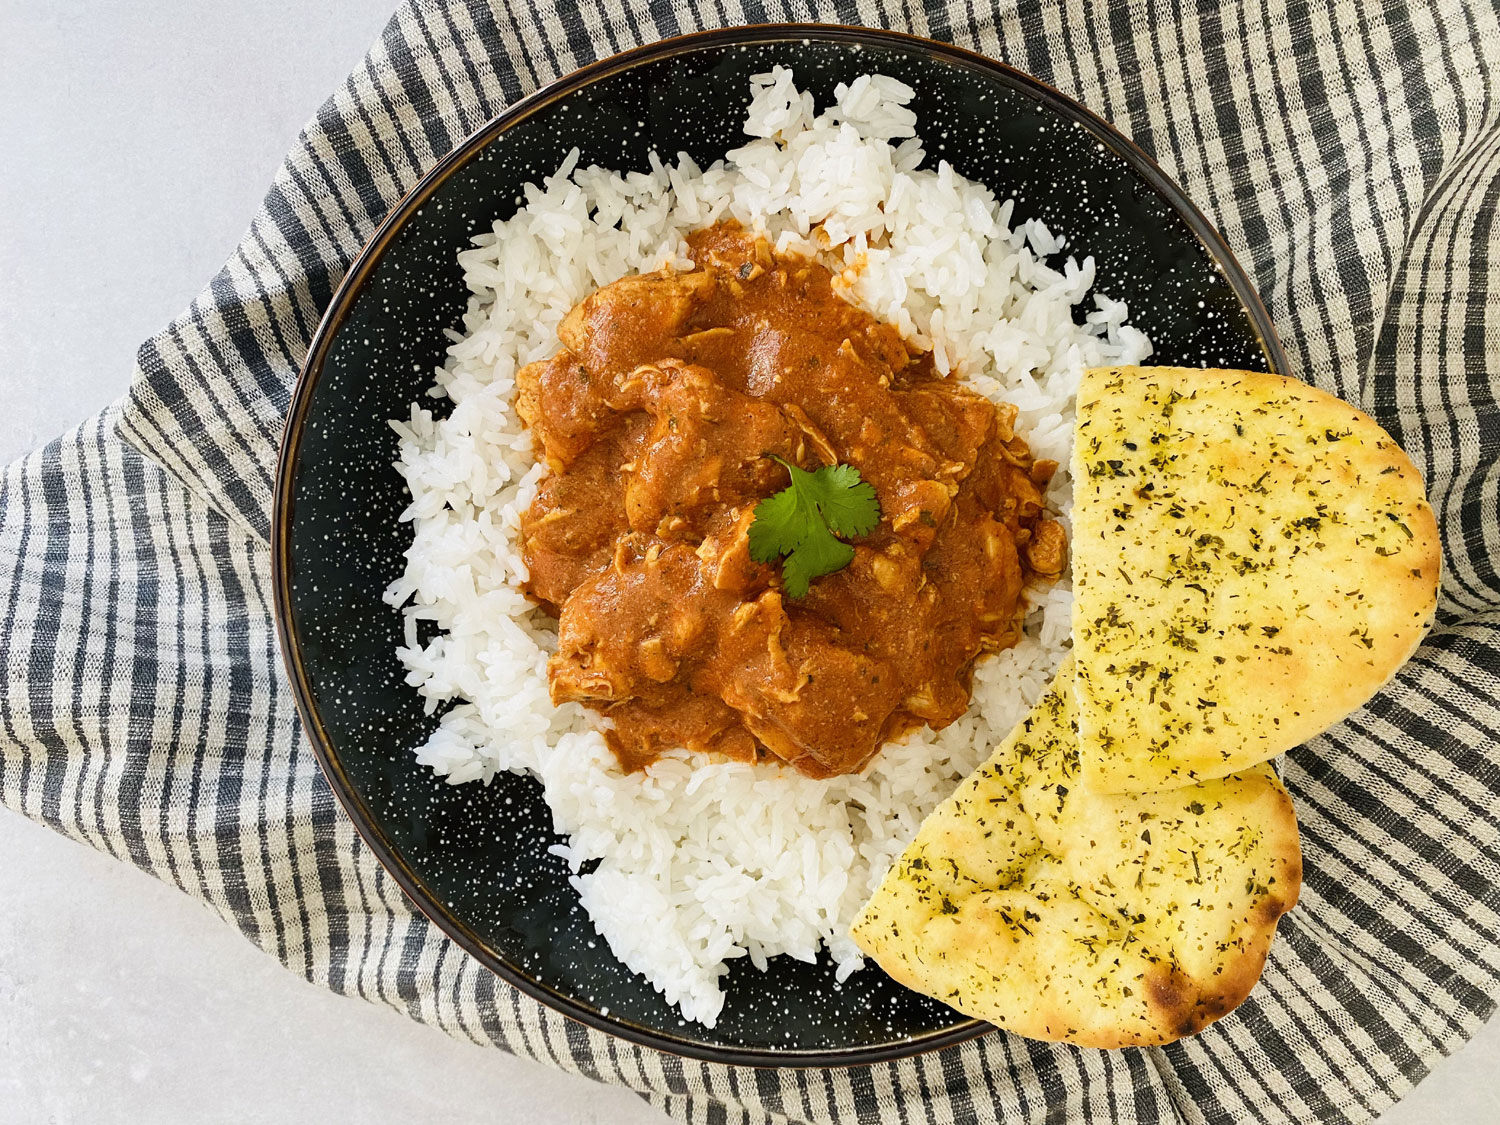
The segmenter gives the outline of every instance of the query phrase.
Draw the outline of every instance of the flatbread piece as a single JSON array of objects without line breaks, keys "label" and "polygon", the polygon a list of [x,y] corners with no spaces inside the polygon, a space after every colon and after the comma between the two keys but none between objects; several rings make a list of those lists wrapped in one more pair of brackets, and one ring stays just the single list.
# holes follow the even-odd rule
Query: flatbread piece
[{"label": "flatbread piece", "polygon": [[893,979],[981,1019],[1024,1036],[1096,1047],[1161,1044],[1195,1032],[1240,1004],[1258,980],[1279,918],[1295,904],[1300,889],[1301,858],[1293,804],[1270,766],[1170,791],[1128,796],[1090,794],[1079,784],[1071,659],[1036,706],[983,765],[934,811],[853,924],[852,937]]},{"label": "flatbread piece", "polygon": [[1366,414],[1315,388],[1283,376],[1237,371],[1147,367],[1094,369],[1085,374],[1078,395],[1072,546],[1075,592],[1073,619],[1083,776],[1095,789],[1124,792],[1166,788],[1234,773],[1278,755],[1324,730],[1365,702],[1417,648],[1436,606],[1441,552],[1437,526],[1417,470],[1391,437]]}]

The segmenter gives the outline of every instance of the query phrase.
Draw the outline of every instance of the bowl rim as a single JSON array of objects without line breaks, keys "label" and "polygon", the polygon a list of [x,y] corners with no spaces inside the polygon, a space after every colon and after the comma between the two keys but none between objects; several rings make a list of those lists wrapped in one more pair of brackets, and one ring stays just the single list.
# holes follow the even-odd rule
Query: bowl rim
[{"label": "bowl rim", "polygon": [[291,397],[282,435],[273,490],[271,523],[273,614],[277,638],[303,730],[334,795],[366,845],[408,898],[438,929],[505,982],[572,1020],[640,1046],[694,1060],[755,1067],[840,1067],[887,1062],[962,1043],[994,1029],[972,1017],[949,1028],[875,1046],[837,1049],[749,1048],[705,1044],[599,1012],[500,958],[432,893],[384,834],[345,772],[319,712],[302,660],[301,641],[293,620],[290,531],[294,507],[293,490],[306,416],[330,349],[354,301],[405,224],[451,176],[501,134],[538,111],[606,77],[646,64],[704,49],[811,40],[852,46],[872,45],[928,54],[940,60],[982,73],[1086,129],[1129,166],[1181,218],[1218,267],[1248,315],[1270,371],[1285,374],[1290,365],[1270,317],[1253,284],[1220,233],[1145,150],[1079,102],[1017,68],[956,45],[911,34],[854,25],[810,23],[764,23],[704,30],[658,40],[589,63],[521,98],[460,142],[417,181],[393,206],[349,265],[314,333]]}]

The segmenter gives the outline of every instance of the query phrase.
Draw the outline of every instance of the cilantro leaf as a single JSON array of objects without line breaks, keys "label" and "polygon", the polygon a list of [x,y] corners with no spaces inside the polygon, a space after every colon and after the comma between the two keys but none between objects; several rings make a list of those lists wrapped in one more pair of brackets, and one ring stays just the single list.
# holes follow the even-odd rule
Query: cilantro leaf
[{"label": "cilantro leaf", "polygon": [[869,534],[876,526],[880,517],[880,506],[873,486],[862,480],[859,471],[851,465],[841,464],[832,467],[822,468],[811,474],[798,471],[808,478],[807,486],[814,489],[816,502],[831,531],[840,536],[847,538]]},{"label": "cilantro leaf", "polygon": [[841,569],[853,561],[855,554],[854,548],[829,534],[818,536],[810,536],[803,540],[794,551],[785,557],[782,564],[783,585],[792,598],[800,598],[807,594],[811,580]]},{"label": "cilantro leaf", "polygon": [[789,487],[761,501],[755,508],[753,521],[748,531],[748,545],[751,558],[758,563],[770,563],[795,550],[803,528],[810,518],[803,494],[794,487]]},{"label": "cilantro leaf", "polygon": [[876,492],[851,465],[835,465],[808,472],[772,454],[772,458],[789,470],[791,481],[788,487],[758,503],[749,532],[749,551],[753,560],[767,564],[784,557],[782,568],[783,583],[788,595],[799,598],[806,595],[811,580],[846,567],[854,558],[854,549],[836,536],[851,537],[870,533],[879,521],[880,509]]}]

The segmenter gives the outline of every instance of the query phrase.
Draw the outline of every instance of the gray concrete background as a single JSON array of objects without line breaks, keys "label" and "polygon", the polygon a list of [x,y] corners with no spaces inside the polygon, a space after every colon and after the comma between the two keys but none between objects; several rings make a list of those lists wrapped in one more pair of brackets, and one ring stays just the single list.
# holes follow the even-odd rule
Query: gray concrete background
[{"label": "gray concrete background", "polygon": [[[328,5],[275,0],[217,3],[0,1],[0,461],[23,453],[116,397],[126,388],[135,346],[185,306],[231,251],[296,131],[376,37],[388,14],[388,0],[346,0]],[[635,1097],[421,1028],[394,1013],[317,990],[281,968],[188,898],[135,870],[0,811],[0,1121],[35,1122],[523,1121],[540,1125],[646,1125],[666,1120]],[[1500,1122],[1500,1026],[1493,1024],[1381,1121],[1385,1125]]]}]

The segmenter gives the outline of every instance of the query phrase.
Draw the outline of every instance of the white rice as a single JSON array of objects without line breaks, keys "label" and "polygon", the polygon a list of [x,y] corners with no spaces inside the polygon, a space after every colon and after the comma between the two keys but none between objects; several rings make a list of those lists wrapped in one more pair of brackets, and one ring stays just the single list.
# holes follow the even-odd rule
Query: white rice
[{"label": "white rice", "polygon": [[[430,395],[453,402],[445,420],[418,404],[396,428],[415,537],[405,574],[387,592],[392,606],[405,606],[407,643],[398,654],[430,710],[457,700],[417,758],[451,782],[488,781],[499,771],[524,771],[540,779],[584,906],[617,957],[646,978],[687,1018],[713,1026],[724,1002],[719,980],[731,958],[748,956],[759,968],[779,954],[810,961],[826,946],[844,978],[863,964],[846,931],[853,917],[930,809],[982,760],[1042,690],[1069,642],[1069,583],[1035,591],[1022,643],[977,665],[969,713],[939,733],[923,729],[884,749],[863,774],[818,781],[781,768],[722,762],[678,751],[636,775],[623,775],[600,734],[601,717],[577,705],[552,706],[544,667],[555,644],[555,624],[525,597],[518,523],[543,472],[512,404],[518,368],[556,352],[558,322],[588,291],[633,272],[692,267],[684,235],[728,217],[767,233],[779,249],[822,254],[854,302],[895,325],[978,391],[1020,407],[1019,429],[1038,456],[1061,464],[1047,497],[1053,512],[1066,514],[1073,396],[1083,367],[1140,361],[1151,352],[1146,337],[1126,324],[1126,306],[1099,296],[1080,327],[1072,311],[1094,284],[1093,259],[1048,264],[1066,243],[1036,221],[1010,227],[1011,205],[941,162],[928,169],[906,85],[880,75],[860,77],[820,116],[785,68],[754,78],[745,132],[754,140],[703,170],[684,155],[645,174],[576,167],[576,151],[543,186],[527,185],[524,206],[458,255],[473,296]],[[441,632],[419,645],[417,621],[426,619]]]}]

